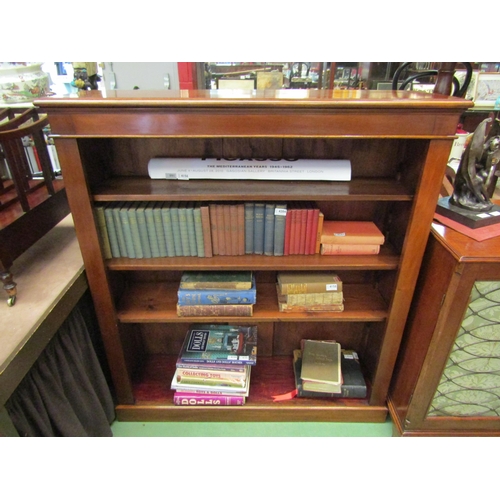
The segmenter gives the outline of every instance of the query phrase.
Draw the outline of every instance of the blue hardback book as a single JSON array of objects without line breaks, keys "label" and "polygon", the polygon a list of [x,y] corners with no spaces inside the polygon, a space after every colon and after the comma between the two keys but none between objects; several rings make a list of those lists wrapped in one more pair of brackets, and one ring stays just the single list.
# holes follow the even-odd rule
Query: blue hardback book
[{"label": "blue hardback book", "polygon": [[256,288],[255,277],[252,277],[252,288],[244,290],[230,289],[178,289],[178,305],[198,305],[221,304],[256,304]]}]

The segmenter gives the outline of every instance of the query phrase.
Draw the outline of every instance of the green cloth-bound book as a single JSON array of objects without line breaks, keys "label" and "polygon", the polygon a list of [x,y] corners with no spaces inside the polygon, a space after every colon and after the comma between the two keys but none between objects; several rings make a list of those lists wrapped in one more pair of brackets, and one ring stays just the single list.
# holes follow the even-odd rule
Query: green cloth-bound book
[{"label": "green cloth-bound book", "polygon": [[128,257],[127,249],[120,215],[120,211],[126,202],[117,202],[113,204],[112,210],[115,228],[121,257]]},{"label": "green cloth-bound book", "polygon": [[127,256],[130,258],[137,258],[135,252],[135,248],[133,243],[132,232],[130,225],[130,220],[128,215],[132,202],[125,202],[120,211],[121,224],[123,231],[125,241],[127,250]]},{"label": "green cloth-bound book", "polygon": [[151,257],[160,257],[160,252],[158,242],[158,238],[155,225],[153,209],[154,209],[155,202],[150,202],[145,205],[145,210],[144,210],[146,222],[148,240],[151,254]]},{"label": "green cloth-bound book", "polygon": [[139,235],[139,242],[142,249],[142,258],[151,258],[152,256],[148,233],[145,211],[147,203],[145,202],[139,202],[137,206],[136,211],[137,224]]},{"label": "green cloth-bound book", "polygon": [[156,233],[158,244],[159,257],[167,257],[167,252],[165,234],[163,224],[161,211],[163,204],[162,202],[155,202],[152,208],[154,225]]}]

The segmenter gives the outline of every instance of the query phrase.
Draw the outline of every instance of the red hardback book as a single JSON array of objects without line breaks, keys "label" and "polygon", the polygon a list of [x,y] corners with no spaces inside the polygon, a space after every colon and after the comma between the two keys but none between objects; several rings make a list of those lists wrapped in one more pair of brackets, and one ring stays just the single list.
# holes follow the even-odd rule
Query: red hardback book
[{"label": "red hardback book", "polygon": [[384,242],[384,235],[372,221],[338,221],[324,220],[321,241],[322,244],[373,244],[382,245]]},{"label": "red hardback book", "polygon": [[303,255],[305,254],[306,237],[307,223],[308,211],[305,203],[301,203],[299,211],[299,220],[298,243],[298,254]]}]

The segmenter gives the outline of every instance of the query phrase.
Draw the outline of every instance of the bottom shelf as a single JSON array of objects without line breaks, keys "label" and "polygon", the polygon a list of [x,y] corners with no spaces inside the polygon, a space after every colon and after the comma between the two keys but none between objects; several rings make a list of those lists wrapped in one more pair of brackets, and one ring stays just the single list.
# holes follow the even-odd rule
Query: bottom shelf
[{"label": "bottom shelf", "polygon": [[163,355],[150,356],[140,375],[133,382],[136,405],[119,405],[116,409],[118,421],[184,421],[188,422],[211,421],[251,421],[270,422],[274,421],[363,422],[380,423],[386,421],[387,413],[387,406],[370,406],[367,400],[349,399],[295,398],[287,401],[273,402],[273,396],[288,393],[295,388],[291,356],[273,357],[260,357],[256,366],[252,368],[250,394],[244,406],[204,407],[177,406],[173,404],[174,391],[169,388],[174,373],[176,357]]}]

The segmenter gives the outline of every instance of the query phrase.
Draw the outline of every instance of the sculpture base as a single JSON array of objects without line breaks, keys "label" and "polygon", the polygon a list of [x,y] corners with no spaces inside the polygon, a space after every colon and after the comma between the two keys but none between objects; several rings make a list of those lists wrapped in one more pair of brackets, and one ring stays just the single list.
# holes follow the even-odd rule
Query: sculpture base
[{"label": "sculpture base", "polygon": [[444,197],[439,200],[436,208],[436,212],[468,227],[474,229],[500,223],[500,206],[497,207],[488,212],[476,212],[458,207],[450,203],[449,201],[451,197]]}]

